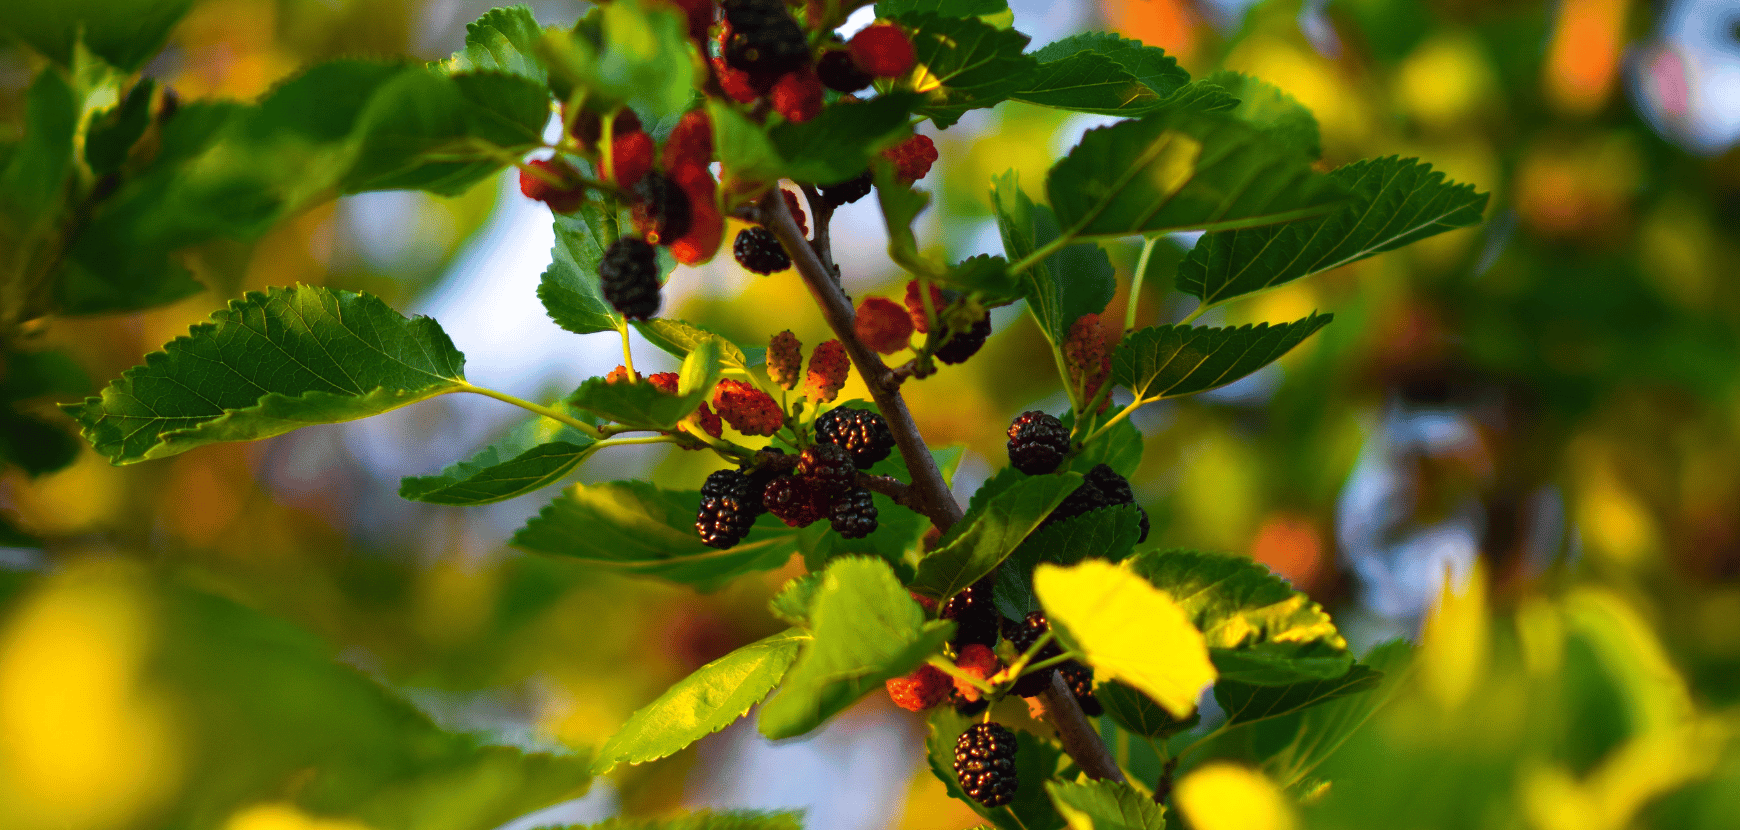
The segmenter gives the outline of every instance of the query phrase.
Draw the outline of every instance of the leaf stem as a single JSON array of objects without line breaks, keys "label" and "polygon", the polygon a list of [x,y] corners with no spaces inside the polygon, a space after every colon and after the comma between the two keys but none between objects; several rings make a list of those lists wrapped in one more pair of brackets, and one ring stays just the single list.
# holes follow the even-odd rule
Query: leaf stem
[{"label": "leaf stem", "polygon": [[634,366],[628,325],[625,319],[618,325],[618,330],[621,336],[624,365],[630,383],[638,382],[638,375]]},{"label": "leaf stem", "polygon": [[1140,398],[1136,398],[1082,440],[1081,444],[1085,446],[1099,437],[1117,422],[1127,417],[1140,406],[1148,402]]},{"label": "leaf stem", "polygon": [[941,656],[934,654],[927,658],[927,663],[949,675],[957,680],[967,683],[985,694],[991,693],[993,688],[990,684],[963,671],[952,662]]},{"label": "leaf stem", "polygon": [[601,439],[605,437],[598,427],[575,418],[559,410],[531,402],[490,388],[473,385],[465,381],[458,381],[461,385],[453,391],[474,393],[506,402],[572,427],[594,439]]},{"label": "leaf stem", "polygon": [[1132,276],[1131,288],[1126,303],[1124,329],[1127,333],[1136,327],[1136,319],[1141,289],[1144,283],[1153,250],[1158,240],[1157,236],[1149,236],[1144,238],[1143,246],[1135,269]]},{"label": "leaf stem", "polygon": [[1213,307],[1211,303],[1202,303],[1175,326],[1186,326],[1192,323],[1208,310]]},{"label": "leaf stem", "polygon": [[1034,265],[1065,247],[1072,241],[1072,234],[1062,231],[1057,237],[1043,245],[1009,266],[1009,272],[1014,273],[1026,270]]}]

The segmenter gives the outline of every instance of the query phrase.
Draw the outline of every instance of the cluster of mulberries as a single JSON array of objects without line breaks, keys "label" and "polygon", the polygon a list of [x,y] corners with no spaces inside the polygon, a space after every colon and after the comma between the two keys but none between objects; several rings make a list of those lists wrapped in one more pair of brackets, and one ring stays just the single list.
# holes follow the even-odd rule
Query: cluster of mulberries
[{"label": "cluster of mulberries", "polygon": [[[1102,715],[1103,708],[1092,693],[1093,668],[1073,660],[1068,660],[1041,671],[1025,674],[1017,680],[1013,688],[1014,693],[1023,697],[1035,697],[1050,687],[1052,672],[1061,674],[1085,713],[1091,716]],[[1020,622],[1003,621],[1003,633],[1017,651],[1025,653],[1049,630],[1048,620],[1042,612],[1031,612]],[[1057,657],[1063,653],[1061,647],[1053,641],[1045,646],[1034,656],[1033,661],[1037,662]]]},{"label": "cluster of mulberries", "polygon": [[760,451],[752,461],[737,470],[719,470],[709,475],[702,488],[695,528],[703,543],[714,548],[727,549],[736,545],[748,534],[758,516],[766,510],[764,495],[767,485],[777,475],[782,452],[776,448]]},{"label": "cluster of mulberries", "polygon": [[862,89],[877,77],[896,77],[910,70],[916,58],[912,43],[903,30],[893,24],[875,24],[859,32],[844,49],[826,49],[818,56],[811,53],[808,36],[782,0],[723,0],[724,22],[717,41],[718,53],[710,61],[718,88],[737,102],[750,103],[766,97],[774,110],[793,123],[813,119],[823,107],[824,84],[842,93]]},{"label": "cluster of mulberries", "polygon": [[[1085,473],[1083,484],[1070,494],[1045,520],[1042,527],[1100,509],[1136,503],[1129,481],[1102,462]],[[1139,542],[1146,540],[1150,529],[1150,523],[1146,511],[1138,506],[1140,521],[1140,531]]]}]

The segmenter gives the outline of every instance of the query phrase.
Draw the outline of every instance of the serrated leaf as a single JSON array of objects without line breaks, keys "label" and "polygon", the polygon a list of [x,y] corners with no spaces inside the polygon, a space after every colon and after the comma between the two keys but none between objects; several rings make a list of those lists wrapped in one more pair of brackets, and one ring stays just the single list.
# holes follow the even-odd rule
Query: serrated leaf
[{"label": "serrated leaf", "polygon": [[567,830],[803,830],[802,814],[797,812],[767,812],[735,811],[721,812],[704,811],[670,819],[649,819],[615,818],[584,827],[572,826]]},{"label": "serrated leaf", "polygon": [[1286,716],[1334,699],[1375,689],[1383,683],[1383,673],[1356,663],[1341,677],[1323,680],[1307,681],[1280,686],[1269,686],[1244,683],[1223,677],[1215,686],[1214,693],[1217,701],[1225,712],[1230,726]]},{"label": "serrated leaf", "polygon": [[464,387],[463,358],[435,321],[422,317],[406,319],[376,297],[339,290],[303,286],[250,293],[173,341],[84,403],[62,407],[81,424],[86,439],[115,465],[169,456],[213,442],[264,439],[302,426],[367,417]]},{"label": "serrated leaf", "polygon": [[1073,111],[1117,115],[1141,115],[1161,107],[1166,99],[1189,82],[1189,75],[1163,50],[1109,33],[1093,32],[1071,36],[1047,45],[1032,54],[1039,63],[1025,80],[1020,91],[1010,95],[1016,100]]},{"label": "serrated leaf", "polygon": [[809,121],[801,123],[787,121],[772,128],[769,133],[771,143],[780,160],[778,176],[798,181],[829,184],[850,179],[865,170],[878,153],[904,139],[911,114],[921,104],[921,96],[901,92],[891,92],[848,106],[831,106]]},{"label": "serrated leaf", "polygon": [[978,292],[990,299],[1013,299],[1021,295],[1021,279],[1009,271],[1004,257],[980,254],[950,266],[936,281],[942,286],[964,292]]},{"label": "serrated leaf", "polygon": [[1454,183],[1418,160],[1389,157],[1355,162],[1332,171],[1328,176],[1354,193],[1353,200],[1324,217],[1271,227],[1210,233],[1200,240],[1178,267],[1177,286],[1209,306],[1353,262],[1447,231],[1478,224],[1490,194],[1476,193],[1473,185]]},{"label": "serrated leaf", "polygon": [[1126,567],[1091,559],[1070,567],[1042,564],[1035,571],[1034,587],[1053,629],[1064,643],[1085,656],[1100,680],[1121,679],[1159,703],[1177,719],[1190,715],[1202,690],[1217,678],[1216,667],[1210,663],[1207,642],[1179,602]]},{"label": "serrated leaf", "polygon": [[901,82],[900,89],[910,89],[925,96],[925,102],[916,112],[929,117],[941,129],[952,125],[968,110],[996,105],[1018,89],[1037,63],[1023,52],[1030,38],[1012,29],[1001,29],[974,18],[945,17],[929,12],[913,12],[896,18],[909,30],[917,61],[913,74]]},{"label": "serrated leaf", "polygon": [[[577,429],[544,416],[535,416],[516,427],[502,440],[490,445],[468,460],[455,463],[434,476],[408,477],[401,480],[399,495],[408,500],[451,505],[470,505],[496,502],[527,493],[560,480],[585,460],[595,449],[595,441]],[[583,413],[572,411],[568,413],[583,417]]]},{"label": "serrated leaf", "polygon": [[1204,78],[1204,82],[1222,88],[1239,101],[1237,106],[1230,109],[1229,114],[1269,135],[1282,145],[1295,148],[1314,161],[1322,155],[1319,129],[1314,115],[1294,98],[1272,84],[1257,78],[1229,70],[1222,70]]},{"label": "serrated leaf", "polygon": [[1120,681],[1113,680],[1096,685],[1094,695],[1106,712],[1122,728],[1134,734],[1155,738],[1167,738],[1197,725],[1201,719],[1199,712],[1181,720],[1176,718],[1142,692]]},{"label": "serrated leaf", "polygon": [[780,566],[796,549],[796,532],[765,513],[756,523],[747,538],[728,550],[719,550],[703,545],[693,528],[700,497],[697,491],[669,491],[643,481],[624,481],[573,485],[512,536],[512,545],[532,552],[572,558],[601,568],[657,577],[710,590],[743,573]]},{"label": "serrated leaf", "polygon": [[1262,753],[1264,769],[1278,781],[1298,781],[1329,757],[1379,709],[1395,695],[1407,675],[1412,658],[1412,647],[1404,640],[1396,640],[1374,647],[1361,661],[1362,665],[1382,674],[1377,687],[1355,692],[1287,715],[1255,723],[1250,728],[1252,745]]},{"label": "serrated leaf", "polygon": [[621,730],[604,743],[593,763],[592,772],[598,776],[623,763],[638,764],[666,757],[735,722],[770,693],[792,665],[808,635],[791,628],[736,650],[703,666],[676,684],[649,705],[636,711]]},{"label": "serrated leaf", "polygon": [[137,69],[159,50],[174,27],[193,5],[195,0],[106,0],[102,2],[25,2],[0,3],[0,29],[35,49],[64,67],[73,67],[77,43],[120,70],[131,72]]},{"label": "serrated leaf", "polygon": [[1116,348],[1112,362],[1112,382],[1130,389],[1138,401],[1147,402],[1198,393],[1234,382],[1270,364],[1332,320],[1333,314],[1314,314],[1308,318],[1288,324],[1262,324],[1232,328],[1195,327],[1176,325],[1148,327],[1126,335]]},{"label": "serrated leaf", "polygon": [[144,133],[151,120],[150,106],[156,87],[155,82],[148,78],[136,83],[123,99],[113,107],[93,114],[86,132],[84,151],[86,163],[94,174],[103,175],[117,170],[125,160],[129,151]]},{"label": "serrated leaf", "polygon": [[1071,830],[1166,830],[1165,808],[1156,802],[1152,796],[1142,793],[1127,783],[1102,780],[1075,782],[1054,780],[1045,782],[1045,788],[1058,812],[1064,816]]},{"label": "serrated leaf", "polygon": [[1143,118],[1088,131],[1074,149],[1050,170],[1046,188],[1060,224],[1079,237],[1112,237],[1196,229],[1215,230],[1278,223],[1320,215],[1336,208],[1346,196],[1339,185],[1312,170],[1301,154],[1227,114],[1165,109]]},{"label": "serrated leaf", "polygon": [[952,596],[991,572],[1020,545],[1064,498],[1081,484],[1082,478],[1073,472],[1054,475],[1033,476],[1012,486],[987,501],[979,512],[968,515],[952,527],[936,548],[920,560],[912,591],[940,599]]},{"label": "serrated leaf", "polygon": [[1202,112],[1228,112],[1237,108],[1240,102],[1231,93],[1217,85],[1202,79],[1198,79],[1187,84],[1177,90],[1162,103],[1160,108],[1167,110]]},{"label": "serrated leaf", "polygon": [[843,557],[830,562],[812,601],[810,613],[812,636],[777,694],[762,707],[758,721],[761,733],[774,740],[805,734],[891,678],[905,674],[939,650],[954,630],[949,621],[925,621],[923,612],[883,560],[862,557]]},{"label": "serrated leaf", "polygon": [[720,348],[718,339],[707,339],[698,342],[685,358],[679,376],[678,393],[667,393],[646,382],[612,382],[603,377],[589,378],[565,400],[569,404],[625,426],[641,429],[669,431],[710,397],[720,375]]},{"label": "serrated leaf", "polygon": [[564,329],[579,334],[619,330],[624,324],[623,319],[603,296],[597,269],[611,240],[615,238],[622,219],[608,213],[596,203],[589,201],[571,215],[555,214],[554,221],[555,242],[552,252],[552,263],[542,276],[537,293],[551,319]]},{"label": "serrated leaf", "polygon": [[930,204],[930,194],[897,181],[892,166],[882,161],[872,166],[875,191],[889,236],[888,249],[890,260],[916,275],[924,275],[935,280],[947,270],[940,260],[921,251],[912,228],[913,221]]},{"label": "serrated leaf", "polygon": [[499,151],[490,148],[510,148],[509,156],[538,144],[551,107],[548,92],[542,84],[513,74],[484,73],[443,76],[434,72],[406,71],[381,84],[359,116],[351,139],[355,148],[347,171],[339,178],[338,187],[345,192],[404,189],[419,189],[443,195],[459,195],[480,179],[503,167]]},{"label": "serrated leaf", "polygon": [[929,12],[945,17],[981,17],[997,15],[1007,12],[1009,8],[1005,0],[884,0],[875,4],[874,9],[877,18],[889,19],[908,14]]},{"label": "serrated leaf", "polygon": [[624,3],[599,6],[573,30],[551,28],[541,34],[536,50],[554,77],[585,90],[602,101],[627,104],[643,117],[656,118],[688,110],[695,94],[696,68],[686,21],[675,7],[657,4]]},{"label": "serrated leaf", "polygon": [[1184,550],[1146,551],[1125,562],[1133,572],[1172,596],[1202,633],[1222,678],[1270,686],[1342,677],[1354,660],[1325,610],[1258,562],[1242,557]]},{"label": "serrated leaf", "polygon": [[489,71],[517,75],[534,81],[541,86],[547,82],[547,70],[534,52],[542,32],[529,6],[517,5],[489,10],[466,26],[465,48],[451,56],[443,65],[450,73]]},{"label": "serrated leaf", "polygon": [[1128,556],[1140,537],[1140,509],[1134,505],[1120,505],[1091,511],[1083,515],[1063,520],[1035,532],[1019,545],[998,571],[993,596],[998,609],[1010,619],[1018,620],[1041,607],[1032,587],[1032,575],[1037,565],[1044,562],[1069,566],[1091,557],[1116,562]]},{"label": "serrated leaf", "polygon": [[996,827],[1006,830],[1061,830],[1066,823],[1054,808],[1041,783],[1055,777],[1063,752],[1059,747],[1025,731],[1017,731],[1016,775],[1019,783],[1012,802],[1005,807],[989,808],[967,797],[961,788],[953,766],[954,750],[959,737],[975,721],[956,712],[950,706],[941,706],[931,710],[926,754],[931,771],[944,785],[950,796],[964,803]]},{"label": "serrated leaf", "polygon": [[769,602],[769,610],[777,617],[795,626],[809,627],[810,609],[816,592],[821,584],[821,572],[813,572],[788,580]]},{"label": "serrated leaf", "polygon": [[684,359],[701,341],[712,340],[719,344],[721,365],[740,374],[747,374],[749,369],[764,364],[766,347],[742,347],[703,326],[680,319],[666,318],[655,318],[648,320],[630,322],[649,343],[674,356]]}]

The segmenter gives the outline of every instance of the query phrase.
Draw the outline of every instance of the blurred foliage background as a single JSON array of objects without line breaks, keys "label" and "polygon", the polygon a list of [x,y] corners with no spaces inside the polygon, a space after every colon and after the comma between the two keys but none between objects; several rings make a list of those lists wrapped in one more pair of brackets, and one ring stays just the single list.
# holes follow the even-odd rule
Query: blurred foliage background
[{"label": "blurred foliage background", "polygon": [[[1415,155],[1493,195],[1486,223],[1269,292],[1207,323],[1286,320],[1329,309],[1337,321],[1278,365],[1225,390],[1142,411],[1147,450],[1134,484],[1163,544],[1248,553],[1325,603],[1358,650],[1400,635],[1422,646],[1354,737],[1267,770],[1302,798],[1308,827],[1725,827],[1740,805],[1740,433],[1740,151],[1734,151],[1737,4],[1713,2],[1390,0],[1263,3],[1103,0],[1097,4],[1012,4],[1035,44],[1096,27],[1165,47],[1195,76],[1230,67],[1278,84],[1317,114],[1327,167],[1371,155]],[[548,816],[660,815],[695,806],[810,806],[810,827],[966,828],[976,822],[922,767],[922,723],[874,699],[804,744],[774,747],[736,728],[662,763],[620,770],[582,796],[586,751],[687,671],[779,628],[764,602],[801,562],[706,594],[515,553],[502,541],[546,496],[469,510],[400,502],[395,481],[463,458],[509,423],[496,403],[438,400],[378,419],[113,469],[85,445],[13,439],[0,489],[10,547],[0,550],[0,826],[28,830],[218,827],[239,830],[489,827],[536,805],[579,797]],[[315,207],[252,245],[218,242],[184,252],[208,292],[146,313],[43,321],[31,346],[71,356],[8,366],[6,390],[18,411],[65,424],[51,404],[90,393],[240,292],[300,282],[366,290],[444,322],[478,380],[524,396],[555,395],[619,362],[615,335],[567,336],[545,318],[530,290],[549,258],[549,216],[499,178],[455,199],[377,193]],[[187,99],[255,97],[305,64],[338,55],[445,57],[488,4],[477,0],[207,0],[196,5],[146,71]],[[1045,349],[1032,320],[1006,308],[983,355],[906,389],[929,441],[968,448],[956,488],[962,496],[1002,463],[1003,426],[1022,409],[1066,407]],[[1030,183],[1095,120],[1008,102],[935,136],[942,156],[928,183],[940,193],[921,236],[958,257],[996,249],[988,180],[1012,166]],[[754,278],[725,258],[674,278],[665,309],[751,343],[789,326],[808,345],[828,337],[793,273]],[[849,292],[898,296],[903,279],[885,259],[869,199],[841,212],[835,238]],[[662,449],[593,461],[583,480],[646,477],[692,486],[713,468],[709,459]],[[1141,297],[1117,296],[1110,317],[1135,302],[1138,325],[1180,320],[1192,307],[1165,279],[1192,239],[1162,245]],[[17,132],[37,56],[0,41],[0,129]],[[530,768],[500,761],[479,741],[554,753]],[[544,23],[573,20],[583,4],[549,0],[532,4]],[[1218,752],[1257,757],[1264,736],[1246,728]],[[1136,248],[1109,250],[1126,278]]]}]

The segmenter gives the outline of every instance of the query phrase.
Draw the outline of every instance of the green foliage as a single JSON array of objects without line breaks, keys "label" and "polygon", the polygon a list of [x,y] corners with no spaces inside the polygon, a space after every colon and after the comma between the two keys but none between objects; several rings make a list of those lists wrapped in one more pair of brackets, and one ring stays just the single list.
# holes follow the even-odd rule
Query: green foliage
[{"label": "green foliage", "polygon": [[1412,650],[1406,642],[1397,640],[1375,647],[1362,661],[1363,666],[1380,675],[1379,683],[1331,699],[1324,699],[1308,708],[1252,724],[1250,738],[1269,774],[1280,782],[1297,782],[1324,762],[1394,694],[1412,659]]},{"label": "green foliage", "polygon": [[0,5],[0,29],[28,45],[63,67],[75,67],[82,49],[120,70],[130,72],[138,69],[161,47],[173,28],[194,4],[194,0],[75,0],[67,3],[17,2]]},{"label": "green foliage", "polygon": [[[399,494],[404,499],[438,504],[467,505],[491,503],[531,492],[560,480],[590,456],[597,448],[596,442],[573,427],[538,415],[519,424],[501,440],[486,447],[469,460],[457,462],[434,476],[407,477],[401,480]],[[572,417],[584,417],[584,413],[572,410],[565,413]]]},{"label": "green foliage", "polygon": [[1321,215],[1340,205],[1345,195],[1340,185],[1312,171],[1304,155],[1230,115],[1165,109],[1152,115],[1089,131],[1075,148],[1053,167],[1047,179],[1047,193],[1060,223],[1073,237],[1112,237],[1196,229],[1219,230],[1286,222]]},{"label": "green foliage", "polygon": [[875,4],[874,11],[878,18],[896,18],[902,15],[918,13],[933,13],[940,16],[957,18],[998,16],[1008,12],[1007,3],[1002,0],[884,0]]},{"label": "green foliage", "polygon": [[1034,476],[1015,484],[991,498],[978,510],[966,516],[945,534],[937,548],[920,559],[912,590],[941,599],[954,595],[990,573],[1022,543],[1057,505],[1080,485],[1081,477],[1071,472],[1056,475]]},{"label": "green foliage", "polygon": [[830,562],[810,603],[812,640],[808,641],[777,694],[764,705],[759,716],[759,730],[769,738],[778,739],[805,734],[891,678],[905,674],[939,650],[954,630],[952,622],[924,620],[924,613],[883,560],[860,557],[843,557]]},{"label": "green foliage", "polygon": [[1295,99],[1271,83],[1238,72],[1220,71],[1203,78],[1205,83],[1220,87],[1237,99],[1237,105],[1228,110],[1228,114],[1254,127],[1271,137],[1278,145],[1297,150],[1313,161],[1321,156],[1321,140],[1318,125],[1313,114]]},{"label": "green foliage", "polygon": [[453,74],[469,72],[495,72],[515,75],[526,78],[542,86],[547,82],[548,71],[535,53],[542,32],[528,6],[517,5],[492,9],[466,26],[465,48],[453,54],[444,64],[446,71]]},{"label": "green foliage", "polygon": [[702,326],[679,319],[661,317],[630,323],[649,343],[678,358],[685,358],[700,344],[710,340],[717,344],[722,369],[741,376],[748,376],[749,370],[765,363],[766,346],[743,347]]},{"label": "green foliage", "polygon": [[1217,702],[1225,713],[1229,724],[1236,725],[1285,716],[1327,701],[1375,689],[1382,684],[1383,674],[1357,662],[1344,675],[1333,679],[1299,682],[1283,686],[1257,685],[1224,678],[1216,684],[1214,691]]},{"label": "green foliage", "polygon": [[1472,185],[1455,184],[1423,162],[1395,157],[1358,161],[1335,170],[1328,177],[1355,194],[1353,200],[1321,218],[1270,227],[1207,233],[1179,266],[1177,287],[1209,306],[1388,251],[1446,231],[1478,224],[1489,195],[1477,193]]},{"label": "green foliage", "polygon": [[84,156],[86,164],[93,174],[101,175],[116,172],[126,159],[128,152],[144,134],[151,120],[151,103],[157,87],[154,81],[147,78],[134,85],[117,105],[93,114],[85,139]]},{"label": "green foliage", "polygon": [[1061,521],[1031,534],[1012,552],[997,572],[994,600],[1004,616],[1018,620],[1041,607],[1032,587],[1033,570],[1041,563],[1071,565],[1090,557],[1116,562],[1129,555],[1140,536],[1140,508],[1133,505],[1118,505]]},{"label": "green foliage", "polygon": [[610,382],[601,376],[587,380],[567,398],[567,403],[629,428],[655,430],[672,430],[685,417],[696,410],[711,394],[721,372],[719,340],[708,339],[699,342],[685,359],[680,373],[677,394],[669,394],[646,382]]},{"label": "green foliage", "polygon": [[601,747],[592,768],[594,774],[603,774],[620,763],[637,764],[666,757],[734,722],[772,691],[798,656],[800,646],[810,638],[804,633],[789,629],[736,650],[700,668],[670,688],[655,701],[634,713],[625,726]]},{"label": "green foliage", "polygon": [[1339,678],[1346,674],[1353,661],[1345,642],[1322,607],[1262,565],[1244,557],[1177,550],[1145,552],[1127,561],[1134,572],[1175,598],[1205,638],[1217,669],[1225,679],[1270,686]]},{"label": "green foliage", "polygon": [[925,103],[916,110],[942,129],[954,125],[966,111],[995,105],[1020,90],[1036,62],[1032,56],[1022,53],[1030,39],[1014,29],[1001,29],[975,18],[941,16],[923,11],[900,14],[896,19],[909,29],[919,67],[913,79],[913,90],[925,96]]},{"label": "green foliage", "polygon": [[796,533],[768,515],[758,520],[748,539],[726,551],[703,546],[693,529],[699,491],[670,491],[639,480],[572,486],[514,534],[510,543],[528,551],[576,559],[598,568],[656,577],[709,590],[747,572],[778,567],[796,550]]},{"label": "green foliage", "polygon": [[1155,110],[1190,80],[1187,72],[1177,66],[1176,60],[1160,49],[1110,33],[1090,32],[1061,39],[1031,53],[1037,64],[1013,99],[1073,111],[1113,115],[1138,116]]},{"label": "green foliage", "polygon": [[[1202,720],[1199,713],[1184,719],[1176,718],[1163,707],[1137,689],[1123,682],[1114,680],[1095,686],[1095,696],[1107,714],[1124,730],[1133,734],[1154,738],[1166,738],[1195,726]],[[1222,681],[1216,684],[1217,689],[1230,681]]]},{"label": "green foliage", "polygon": [[[614,242],[624,221],[619,215],[609,215],[596,202],[587,202],[573,215],[557,214],[554,219],[555,244],[552,250],[552,263],[543,275],[537,293],[551,319],[564,329],[579,334],[618,330],[624,326],[624,319],[604,298],[598,274],[598,267],[608,246]],[[664,276],[669,274],[667,267],[660,270]]]},{"label": "green foliage", "polygon": [[694,99],[696,65],[690,58],[692,48],[683,17],[673,6],[635,3],[605,4],[590,11],[572,31],[553,28],[544,32],[535,50],[546,63],[559,96],[566,98],[569,88],[584,88],[603,108],[625,103],[643,116],[656,117],[677,114],[688,108]]},{"label": "green foliage", "polygon": [[745,811],[713,812],[703,811],[668,820],[648,820],[616,818],[582,828],[574,827],[570,830],[802,830],[801,814],[789,812],[764,813]]},{"label": "green foliage", "polygon": [[261,439],[314,423],[329,423],[366,417],[465,387],[462,357],[435,321],[425,318],[406,319],[370,295],[312,287],[299,287],[246,295],[169,344],[104,389],[100,396],[64,407],[82,427],[86,440],[117,465],[169,456],[215,442]]},{"label": "green foliage", "polygon": [[[66,353],[58,351],[36,352],[15,352],[8,355],[4,378],[0,380],[0,467],[8,465],[16,466],[29,476],[37,476],[63,468],[76,459],[80,445],[77,439],[62,429],[29,413],[28,401],[50,395],[63,396],[88,394],[91,383],[83,371]],[[11,546],[31,546],[27,541]]]},{"label": "green foliage", "polygon": [[1332,320],[1333,314],[1314,315],[1291,324],[1261,324],[1236,328],[1213,328],[1178,325],[1148,327],[1125,336],[1113,354],[1112,381],[1131,390],[1139,404],[1198,393],[1234,382],[1273,362]]},{"label": "green foliage", "polygon": [[951,796],[965,803],[994,826],[1006,830],[1059,830],[1066,826],[1063,818],[1053,806],[1043,786],[1037,784],[1054,777],[1064,753],[1055,744],[1024,731],[1017,731],[1016,773],[1020,784],[1011,803],[1005,807],[991,809],[965,797],[953,768],[954,749],[959,736],[973,723],[973,719],[965,717],[944,706],[933,710],[929,718],[930,733],[926,743],[927,757],[931,771],[945,786]]},{"label": "green foliage", "polygon": [[1058,811],[1066,818],[1072,828],[1090,828],[1094,830],[1163,830],[1166,826],[1164,807],[1156,803],[1151,795],[1144,794],[1127,783],[1100,780],[1078,783],[1047,781],[1045,787]]},{"label": "green foliage", "polygon": [[714,100],[708,108],[721,164],[734,175],[750,181],[786,178],[803,182],[830,184],[853,178],[863,172],[878,152],[900,141],[908,131],[908,117],[921,99],[911,93],[893,92],[852,106],[830,107],[803,124],[786,121],[769,128],[755,123],[732,107]]}]

